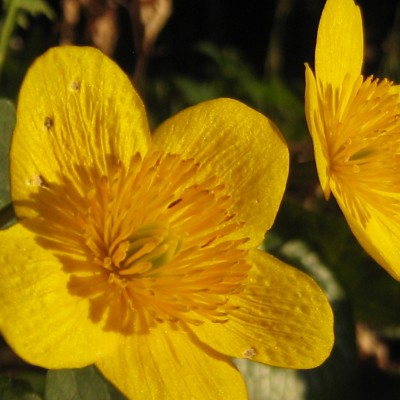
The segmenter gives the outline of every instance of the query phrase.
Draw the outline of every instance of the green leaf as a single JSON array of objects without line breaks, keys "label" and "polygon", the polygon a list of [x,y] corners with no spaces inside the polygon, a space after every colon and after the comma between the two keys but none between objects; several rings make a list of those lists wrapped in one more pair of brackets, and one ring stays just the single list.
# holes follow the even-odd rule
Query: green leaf
[{"label": "green leaf", "polygon": [[51,20],[54,20],[56,16],[53,10],[47,3],[45,0],[18,0],[18,4],[17,4],[20,10],[28,13],[33,16],[44,15]]},{"label": "green leaf", "polygon": [[299,375],[297,371],[287,369],[272,367],[244,359],[233,360],[245,378],[248,391],[249,400],[283,400],[301,400],[306,399],[305,394],[307,390],[306,384]]},{"label": "green leaf", "polygon": [[9,176],[9,163],[10,161],[9,156],[11,141],[11,137],[15,124],[15,108],[12,102],[6,99],[0,99],[0,228],[4,228],[16,221],[15,215],[11,203]]},{"label": "green leaf", "polygon": [[5,229],[9,227],[17,222],[17,220],[12,204],[8,204],[8,205],[1,209],[0,210],[0,229]]},{"label": "green leaf", "polygon": [[25,29],[25,30],[29,29],[29,19],[27,14],[23,12],[19,12],[16,19],[16,22],[19,27]]},{"label": "green leaf", "polygon": [[19,372],[13,374],[13,377],[19,381],[23,381],[29,384],[30,388],[38,395],[44,396],[44,392],[46,375],[46,371],[41,369],[37,370],[33,370],[27,369],[29,370],[22,370]]},{"label": "green leaf", "polygon": [[11,202],[9,179],[9,155],[12,131],[13,131],[15,123],[15,107],[11,101],[4,99],[0,99],[0,209],[1,209]]},{"label": "green leaf", "polygon": [[29,381],[23,379],[15,378],[5,375],[0,375],[0,400],[44,400],[39,394],[35,392],[31,385]]},{"label": "green leaf", "polygon": [[107,382],[94,366],[90,366],[85,368],[79,369],[52,370],[48,372],[46,380],[45,397],[46,400],[122,400],[126,399],[108,382]]},{"label": "green leaf", "polygon": [[196,104],[201,102],[207,100],[218,97],[219,94],[217,89],[214,84],[209,84],[202,82],[196,81],[192,79],[181,76],[177,76],[173,81],[181,95],[186,105],[187,104]]}]

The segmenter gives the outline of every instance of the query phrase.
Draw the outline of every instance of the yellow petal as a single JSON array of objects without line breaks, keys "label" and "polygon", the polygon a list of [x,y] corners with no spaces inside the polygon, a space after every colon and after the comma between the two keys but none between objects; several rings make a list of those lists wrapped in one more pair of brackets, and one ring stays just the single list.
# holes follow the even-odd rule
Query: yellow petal
[{"label": "yellow petal", "polygon": [[305,69],[305,79],[306,83],[305,92],[305,112],[308,128],[311,134],[312,140],[313,142],[314,154],[319,180],[326,198],[328,198],[330,193],[329,170],[328,156],[326,150],[326,139],[324,130],[324,126],[318,104],[318,94],[314,75],[307,63]]},{"label": "yellow petal", "polygon": [[[394,218],[392,213],[387,213],[381,212],[369,206],[367,202],[363,201],[364,210],[368,210],[369,218],[363,221],[349,209],[334,185],[333,192],[338,203],[353,233],[365,251],[395,279],[400,281],[400,227],[396,218]],[[379,194],[381,204],[385,204],[385,198]],[[389,198],[386,198],[388,206],[394,201]],[[370,196],[377,196],[372,191]]]},{"label": "yellow petal", "polygon": [[400,95],[400,85],[392,85],[391,87],[390,85],[391,93],[398,95],[399,97]]},{"label": "yellow petal", "polygon": [[327,0],[319,24],[315,56],[315,69],[317,80],[321,81],[325,84],[330,84],[334,87],[339,87],[343,81],[344,77],[348,74],[352,82],[360,76],[363,60],[363,33],[361,13],[359,7],[355,5],[354,0]]},{"label": "yellow petal", "polygon": [[148,334],[126,338],[115,353],[110,357],[105,358],[96,364],[105,376],[112,382],[130,399],[142,399],[155,400],[162,399],[185,400],[190,399],[197,400],[239,400],[247,398],[245,385],[240,374],[227,358],[200,344],[192,334],[169,329],[167,325],[161,325]]},{"label": "yellow petal", "polygon": [[229,321],[223,324],[205,324],[195,328],[195,332],[201,340],[221,352],[237,358],[248,358],[271,365],[288,368],[304,369],[319,366],[329,355],[333,345],[333,317],[331,308],[325,296],[317,285],[309,276],[263,252],[256,250],[250,255],[254,265],[245,290],[228,304],[239,307],[230,314]]},{"label": "yellow petal", "polygon": [[218,99],[205,102],[189,108],[169,119],[155,131],[154,141],[162,149],[189,158],[193,158],[204,167],[203,173],[217,176],[220,182],[226,186],[226,192],[232,196],[234,211],[239,219],[247,223],[247,235],[253,239],[252,245],[259,244],[263,238],[265,231],[271,227],[280,204],[288,174],[288,153],[287,146],[275,125],[264,116],[241,103],[230,99]]},{"label": "yellow petal", "polygon": [[30,211],[18,205],[18,200],[24,200],[41,185],[49,181],[57,181],[57,174],[69,175],[73,178],[73,171],[81,166],[96,167],[104,174],[112,162],[119,160],[128,163],[134,152],[146,152],[150,138],[143,104],[126,76],[115,63],[94,48],[67,47],[53,48],[37,59],[27,73],[20,92],[17,113],[16,127],[12,139],[11,158],[12,195],[18,216],[29,215]]},{"label": "yellow petal", "polygon": [[69,368],[82,367],[90,364],[114,350],[118,336],[111,333],[105,333],[88,319],[89,311],[88,302],[79,297],[75,297],[69,294],[67,289],[68,275],[63,271],[60,263],[50,252],[45,250],[36,243],[33,234],[18,224],[5,231],[0,231],[0,330],[6,340],[18,355],[30,363],[47,368]]}]

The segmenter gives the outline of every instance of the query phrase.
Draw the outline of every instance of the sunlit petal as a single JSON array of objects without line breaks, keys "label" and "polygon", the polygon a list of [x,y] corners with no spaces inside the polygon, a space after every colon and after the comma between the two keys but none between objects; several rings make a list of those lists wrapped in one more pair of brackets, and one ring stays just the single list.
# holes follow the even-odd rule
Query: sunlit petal
[{"label": "sunlit petal", "polygon": [[150,335],[142,335],[128,338],[120,344],[118,350],[110,357],[103,359],[96,364],[106,377],[112,381],[128,398],[137,399],[145,398],[151,400],[166,399],[183,400],[192,399],[202,400],[206,399],[235,400],[247,399],[246,390],[243,380],[238,371],[228,359],[198,342],[193,335],[171,329],[167,326],[157,330]]},{"label": "sunlit petal", "polygon": [[[395,279],[400,281],[400,225],[397,216],[393,217],[392,213],[385,213],[383,206],[381,210],[371,207],[371,204],[364,202],[358,205],[358,212],[354,212],[354,208],[348,206],[345,199],[334,189],[336,193],[335,196],[353,233],[359,242],[368,253]],[[389,202],[400,203],[400,198],[391,200],[383,198],[380,193],[372,193],[371,191],[370,196],[379,198],[380,202],[391,204]],[[364,217],[368,214],[367,218]]]},{"label": "sunlit petal", "polygon": [[336,87],[340,87],[346,75],[349,75],[351,81],[357,79],[361,72],[363,57],[363,34],[361,14],[358,6],[356,6],[353,0],[327,0],[319,24],[316,48],[315,53],[315,70],[317,78],[326,84]]},{"label": "sunlit petal", "polygon": [[328,301],[316,283],[308,276],[300,271],[281,262],[268,254],[255,250],[250,254],[253,265],[246,287],[243,293],[230,299],[232,306],[238,308],[231,312],[228,322],[221,324],[205,324],[195,329],[196,334],[204,341],[219,351],[237,358],[247,358],[271,365],[288,368],[313,368],[322,363],[330,354],[333,344],[333,317]]},{"label": "sunlit petal", "polygon": [[75,368],[89,365],[97,359],[110,353],[115,349],[118,335],[104,332],[99,324],[93,324],[89,318],[89,301],[76,296],[71,296],[68,290],[68,276],[63,270],[62,264],[53,254],[37,244],[31,232],[18,224],[5,231],[0,231],[0,301],[1,305],[0,322],[0,329],[5,338],[16,352],[29,362],[47,368]]},{"label": "sunlit petal", "polygon": [[31,193],[35,193],[38,187],[59,179],[59,174],[68,175],[75,181],[77,173],[76,168],[81,165],[98,167],[100,174],[105,174],[112,163],[119,160],[127,163],[135,152],[146,152],[150,138],[143,104],[126,76],[117,65],[94,48],[67,47],[51,49],[36,61],[29,70],[20,91],[17,112],[17,124],[12,138],[11,159],[11,174],[12,196],[17,214],[21,216],[32,212],[18,204],[19,200],[27,199]]},{"label": "sunlit petal", "polygon": [[218,99],[205,102],[189,108],[169,119],[155,131],[154,140],[157,145],[164,150],[180,154],[188,158],[193,158],[203,166],[202,174],[209,175],[216,175],[224,184],[233,202],[233,212],[237,215],[239,220],[246,222],[247,236],[251,237],[251,244],[259,244],[274,221],[286,184],[288,169],[288,154],[287,147],[276,126],[264,116],[239,102],[229,99]]},{"label": "sunlit petal", "polygon": [[309,66],[306,64],[305,76],[306,80],[305,97],[305,110],[308,127],[312,137],[313,142],[315,159],[319,180],[324,193],[326,197],[329,197],[330,192],[329,175],[330,177],[327,150],[327,146],[325,134],[322,124],[318,100],[318,93],[314,75]]}]

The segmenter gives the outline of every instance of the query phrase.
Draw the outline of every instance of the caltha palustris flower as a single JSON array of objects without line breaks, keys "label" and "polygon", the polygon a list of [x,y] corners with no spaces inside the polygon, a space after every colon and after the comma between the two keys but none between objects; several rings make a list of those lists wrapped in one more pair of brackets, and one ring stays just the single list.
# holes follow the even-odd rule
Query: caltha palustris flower
[{"label": "caltha palustris flower", "polygon": [[245,383],[230,357],[247,358],[273,365],[292,368],[312,368],[323,362],[331,351],[333,340],[332,313],[326,297],[310,277],[257,249],[274,220],[285,187],[288,170],[287,146],[275,126],[265,117],[237,101],[226,99],[208,101],[183,111],[165,122],[150,135],[143,105],[127,77],[112,61],[93,48],[62,47],[49,50],[32,65],[23,83],[17,109],[17,121],[11,148],[11,181],[13,202],[19,223],[0,233],[0,329],[9,345],[26,361],[47,368],[77,368],[93,364],[130,399],[246,399]]}]

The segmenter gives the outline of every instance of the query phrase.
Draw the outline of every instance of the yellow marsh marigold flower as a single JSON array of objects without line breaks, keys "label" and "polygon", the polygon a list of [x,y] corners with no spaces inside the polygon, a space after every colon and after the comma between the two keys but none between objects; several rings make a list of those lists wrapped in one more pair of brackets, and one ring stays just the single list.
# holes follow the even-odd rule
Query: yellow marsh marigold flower
[{"label": "yellow marsh marigold flower", "polygon": [[308,276],[256,249],[273,222],[282,197],[288,173],[287,147],[276,128],[262,115],[234,100],[222,99],[206,102],[186,110],[167,121],[150,136],[143,105],[127,78],[115,64],[95,49],[65,47],[52,49],[36,61],[27,74],[20,93],[11,151],[11,179],[13,203],[20,223],[0,233],[0,330],[12,348],[28,362],[51,369],[81,367],[94,363],[110,381],[131,399],[241,399],[247,397],[244,382],[228,357],[248,358],[273,365],[294,368],[311,368],[323,362],[330,352],[333,340],[331,308],[321,290]]},{"label": "yellow marsh marigold flower", "polygon": [[315,76],[306,64],[306,113],[308,126],[312,136],[316,163],[320,182],[327,199],[332,192],[344,214],[352,231],[365,250],[396,279],[400,280],[400,114],[399,86],[394,86],[386,79],[380,80],[373,77],[364,78],[361,74],[363,55],[363,36],[361,15],[359,9],[352,0],[327,0],[319,25],[315,55]]}]

